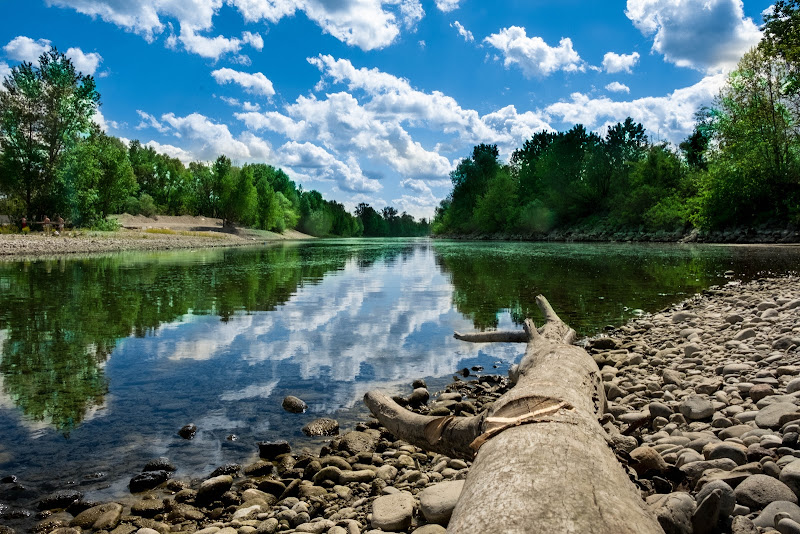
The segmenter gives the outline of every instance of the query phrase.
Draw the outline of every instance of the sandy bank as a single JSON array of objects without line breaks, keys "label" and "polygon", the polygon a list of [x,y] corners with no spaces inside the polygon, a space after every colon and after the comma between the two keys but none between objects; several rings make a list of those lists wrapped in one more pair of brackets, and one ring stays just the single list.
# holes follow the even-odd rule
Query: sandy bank
[{"label": "sandy bank", "polygon": [[16,259],[20,257],[113,252],[136,250],[146,251],[258,245],[266,242],[309,239],[313,237],[291,229],[281,234],[238,227],[232,228],[223,228],[221,220],[201,217],[182,216],[178,217],[160,216],[152,218],[124,214],[117,217],[123,229],[115,232],[66,231],[59,235],[46,235],[42,233],[0,235],[0,259]]}]

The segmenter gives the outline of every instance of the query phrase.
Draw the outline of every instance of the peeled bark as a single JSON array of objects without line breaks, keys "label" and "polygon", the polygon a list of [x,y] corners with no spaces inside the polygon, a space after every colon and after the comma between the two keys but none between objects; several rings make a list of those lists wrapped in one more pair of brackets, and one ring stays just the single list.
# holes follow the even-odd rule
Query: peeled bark
[{"label": "peeled bark", "polygon": [[525,321],[524,332],[467,335],[455,334],[460,339],[477,342],[527,340],[526,354],[513,373],[516,385],[495,402],[490,412],[468,418],[422,416],[405,410],[380,393],[370,391],[365,398],[366,404],[379,421],[398,437],[423,448],[452,456],[469,457],[478,450],[447,530],[459,533],[501,533],[557,532],[561,533],[646,534],[663,532],[606,442],[605,432],[598,421],[605,407],[604,389],[597,364],[583,349],[574,345],[575,332],[560,320],[544,297],[539,296],[536,301],[548,321],[538,331],[531,320]]}]

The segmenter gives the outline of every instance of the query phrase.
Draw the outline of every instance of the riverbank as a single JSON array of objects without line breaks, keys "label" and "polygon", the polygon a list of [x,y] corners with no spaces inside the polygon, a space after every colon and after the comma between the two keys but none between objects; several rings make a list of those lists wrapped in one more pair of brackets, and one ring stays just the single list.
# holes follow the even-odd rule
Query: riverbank
[{"label": "riverbank", "polygon": [[124,214],[116,217],[121,225],[120,231],[102,232],[83,230],[66,230],[59,235],[36,232],[28,234],[0,234],[0,260],[27,257],[118,252],[137,250],[145,251],[243,246],[290,240],[314,239],[313,237],[294,230],[287,230],[282,234],[239,227],[223,227],[222,220],[187,216],[160,216],[152,218]]},{"label": "riverbank", "polygon": [[[800,277],[787,277],[714,288],[656,314],[644,316],[587,343],[587,348],[600,366],[609,401],[604,423],[618,453],[667,532],[768,532],[779,510],[800,523],[800,507],[796,506],[800,485],[800,405]],[[375,422],[360,424],[325,445],[317,454],[293,451],[283,442],[253,444],[253,460],[247,466],[223,465],[203,480],[170,479],[173,468],[168,460],[154,460],[139,474],[131,473],[134,495],[117,503],[91,503],[71,488],[40,499],[38,513],[9,506],[0,505],[0,515],[9,526],[37,519],[37,532],[109,531],[116,534],[184,532],[225,533],[297,532],[356,533],[372,531],[442,533],[471,463],[429,453],[398,440]],[[428,402],[423,383],[410,384],[407,400],[419,402],[417,412],[438,415],[478,413],[511,386],[506,379],[476,371],[479,377],[460,377]],[[13,494],[13,485],[25,482],[2,478],[3,495]]]},{"label": "riverbank", "polygon": [[720,230],[702,231],[695,229],[653,232],[636,229],[619,229],[601,225],[596,227],[585,226],[557,229],[546,232],[518,233],[488,233],[476,232],[468,234],[452,234],[435,236],[441,238],[461,240],[514,241],[551,242],[627,242],[680,243],[736,244],[791,244],[800,243],[800,229],[795,224],[782,227],[765,226],[753,227],[740,227]]}]

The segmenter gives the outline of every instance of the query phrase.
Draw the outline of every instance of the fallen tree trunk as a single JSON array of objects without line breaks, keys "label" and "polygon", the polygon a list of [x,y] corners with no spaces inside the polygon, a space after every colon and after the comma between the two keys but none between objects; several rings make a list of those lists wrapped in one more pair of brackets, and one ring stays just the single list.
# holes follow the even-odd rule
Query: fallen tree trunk
[{"label": "fallen tree trunk", "polygon": [[452,456],[470,458],[477,451],[463,490],[448,526],[449,531],[457,533],[521,533],[540,532],[617,534],[621,533],[654,534],[663,532],[606,442],[605,432],[597,421],[605,407],[604,389],[597,364],[582,348],[572,345],[576,333],[560,320],[544,297],[539,296],[536,301],[548,321],[538,331],[531,320],[527,320],[522,333],[456,334],[459,339],[476,342],[497,341],[527,341],[525,356],[511,373],[516,385],[495,402],[490,412],[472,417],[431,417],[410,413],[379,392],[368,392],[364,402],[382,424],[398,437],[420,447]]}]

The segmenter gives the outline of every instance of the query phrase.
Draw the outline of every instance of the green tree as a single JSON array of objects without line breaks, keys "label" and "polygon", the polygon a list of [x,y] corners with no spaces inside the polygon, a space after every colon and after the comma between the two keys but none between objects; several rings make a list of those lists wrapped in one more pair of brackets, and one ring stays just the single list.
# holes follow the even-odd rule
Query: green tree
[{"label": "green tree", "polygon": [[252,180],[252,169],[241,169],[227,165],[221,165],[220,169],[226,167],[222,176],[220,199],[220,214],[223,221],[223,226],[229,226],[238,223],[245,225],[251,225],[255,222],[257,215],[256,211],[258,206],[257,192]]},{"label": "green tree", "polygon": [[88,134],[100,99],[93,77],[81,75],[65,55],[52,48],[40,56],[37,65],[25,62],[12,68],[10,73],[3,81],[4,90],[0,92],[0,148],[3,154],[0,163],[0,190],[10,196],[18,197],[24,204],[29,216],[53,213],[63,191],[63,184],[58,182],[64,154],[75,146],[81,136]]},{"label": "green tree", "polygon": [[64,209],[69,209],[73,221],[79,224],[87,224],[103,219],[108,215],[121,211],[127,198],[136,193],[137,186],[134,174],[127,156],[127,149],[119,139],[105,134],[95,127],[93,133],[87,138],[79,143],[67,156],[62,178],[69,193],[66,197],[68,204]]},{"label": "green tree", "polygon": [[800,198],[796,149],[798,145],[797,118],[783,92],[789,74],[784,63],[774,60],[764,48],[755,48],[745,54],[721,91],[711,113],[710,126],[717,148],[709,158],[709,174],[703,185],[703,223],[709,226],[750,223],[759,218],[780,217],[795,208]]}]

